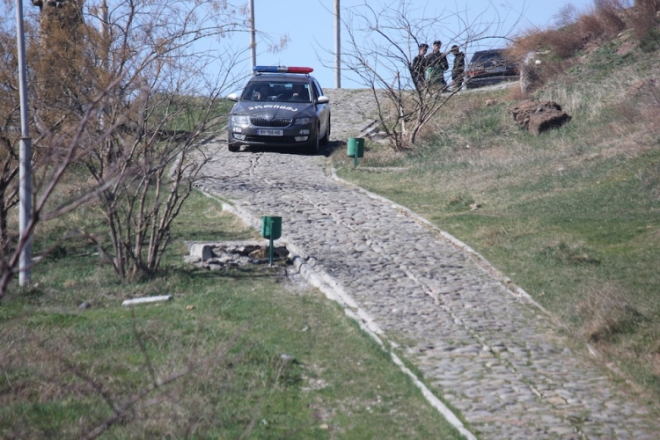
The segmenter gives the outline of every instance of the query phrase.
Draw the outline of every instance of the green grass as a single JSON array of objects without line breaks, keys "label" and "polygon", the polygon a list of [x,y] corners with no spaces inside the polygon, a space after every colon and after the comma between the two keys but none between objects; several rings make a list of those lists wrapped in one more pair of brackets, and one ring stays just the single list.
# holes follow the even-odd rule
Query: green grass
[{"label": "green grass", "polygon": [[[420,392],[389,358],[339,307],[308,286],[291,283],[283,274],[282,267],[269,268],[264,266],[228,271],[208,271],[183,264],[184,240],[231,240],[255,238],[255,233],[221,211],[216,202],[195,193],[174,228],[173,245],[158,276],[123,284],[114,277],[110,267],[100,263],[87,242],[73,239],[61,244],[59,258],[48,258],[34,270],[32,289],[25,291],[13,290],[0,307],[0,438],[78,438],[114,415],[108,401],[120,408],[156,380],[163,385],[151,391],[113,425],[101,438],[252,438],[263,439],[356,438],[461,438],[423,398]],[[173,294],[171,302],[126,308],[120,303],[128,297]],[[50,234],[60,237],[65,224],[44,225],[37,241],[54,241]],[[83,300],[93,305],[85,311],[77,308]],[[292,362],[281,359],[284,354],[294,357]],[[167,379],[184,372],[176,381]]]},{"label": "green grass", "polygon": [[[164,119],[168,120],[162,128],[173,132],[189,132],[197,129],[202,120],[208,120],[207,124],[213,124],[213,121],[226,121],[226,116],[230,111],[234,103],[226,99],[220,99],[209,107],[206,98],[188,96],[178,97],[169,100],[167,96],[155,95],[154,98],[158,103],[154,109],[154,113],[152,118],[155,124]],[[162,99],[162,102],[158,102],[157,99]]]},{"label": "green grass", "polygon": [[648,91],[636,94],[628,88],[653,76],[660,63],[659,55],[633,52],[623,57],[616,55],[616,44],[611,43],[595,51],[585,63],[537,92],[536,98],[556,100],[573,118],[568,125],[535,138],[516,127],[506,109],[514,103],[507,91],[459,94],[438,116],[423,143],[407,154],[393,154],[384,146],[372,145],[365,158],[373,166],[385,166],[395,160],[401,161],[408,170],[372,173],[352,168],[340,154],[332,156],[340,176],[408,207],[473,247],[566,324],[577,342],[591,342],[615,365],[647,392],[651,402],[660,401],[660,276],[657,269],[660,258],[660,126],[655,122],[660,105]]}]

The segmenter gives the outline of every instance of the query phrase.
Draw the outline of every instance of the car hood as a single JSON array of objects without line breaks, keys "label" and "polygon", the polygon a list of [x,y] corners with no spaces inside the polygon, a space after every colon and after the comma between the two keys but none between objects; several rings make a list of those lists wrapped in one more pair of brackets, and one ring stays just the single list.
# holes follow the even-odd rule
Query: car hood
[{"label": "car hood", "polygon": [[231,113],[234,114],[247,115],[253,117],[261,117],[271,119],[282,119],[303,117],[310,116],[314,116],[316,113],[314,105],[310,103],[264,102],[243,101],[236,104]]}]

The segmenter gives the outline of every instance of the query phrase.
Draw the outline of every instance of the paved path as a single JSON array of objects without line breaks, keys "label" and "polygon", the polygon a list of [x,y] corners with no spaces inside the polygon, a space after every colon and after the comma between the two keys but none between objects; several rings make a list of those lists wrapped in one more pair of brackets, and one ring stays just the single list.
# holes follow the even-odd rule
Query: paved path
[{"label": "paved path", "polygon": [[[475,435],[482,439],[660,439],[660,423],[652,419],[646,410],[619,393],[605,371],[570,350],[558,335],[557,328],[542,311],[523,298],[517,297],[486,271],[466,252],[407,215],[397,206],[335,181],[325,174],[325,157],[265,152],[228,153],[224,144],[217,142],[217,158],[206,170],[216,178],[203,183],[204,190],[230,200],[239,208],[259,217],[265,214],[281,215],[283,219],[283,238],[300,249],[308,264],[325,274],[354,301],[352,308],[381,331],[381,338],[394,347],[421,371],[430,389],[460,412]],[[333,139],[347,139],[365,125],[366,103],[349,91],[328,91],[333,105]]]}]

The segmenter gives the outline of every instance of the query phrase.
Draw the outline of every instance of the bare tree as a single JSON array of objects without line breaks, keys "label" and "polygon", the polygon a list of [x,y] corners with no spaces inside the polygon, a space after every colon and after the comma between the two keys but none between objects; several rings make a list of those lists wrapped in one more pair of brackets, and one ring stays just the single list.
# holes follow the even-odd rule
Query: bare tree
[{"label": "bare tree", "polygon": [[97,61],[100,71],[98,87],[105,88],[115,83],[104,98],[95,132],[89,132],[88,153],[82,161],[98,187],[104,188],[98,193],[98,207],[103,213],[108,229],[111,250],[107,250],[116,272],[123,277],[155,272],[170,239],[170,227],[192,190],[201,168],[208,158],[204,150],[205,142],[216,132],[223,121],[221,110],[224,100],[220,97],[236,82],[231,72],[239,56],[219,44],[213,49],[200,50],[200,40],[217,39],[243,29],[240,19],[242,13],[225,2],[155,2],[147,0],[112,3],[110,20],[87,42],[96,45],[92,53],[108,57]]},{"label": "bare tree", "polygon": [[15,36],[8,32],[4,25],[0,30],[0,64],[6,67],[0,70],[0,254],[3,258],[12,253],[8,220],[10,211],[18,202],[18,189],[17,185],[18,165],[18,153],[17,146],[20,133],[19,127],[20,125],[18,95],[18,77],[14,74],[18,69],[18,63],[16,51],[12,50],[15,46]]},{"label": "bare tree", "polygon": [[362,5],[348,9],[343,20],[348,39],[343,56],[346,69],[357,74],[363,84],[372,90],[378,106],[378,121],[396,149],[409,149],[417,142],[420,131],[447,102],[458,92],[458,88],[450,89],[447,85],[424,81],[414,85],[413,79],[412,62],[420,44],[441,40],[447,47],[454,44],[466,51],[478,42],[491,38],[505,38],[512,30],[503,31],[503,20],[492,6],[477,14],[474,19],[470,19],[467,10],[455,12],[445,10],[437,15],[430,16],[426,10],[415,10],[411,0],[401,0],[379,5],[365,1]]},{"label": "bare tree", "polygon": [[[26,237],[33,235],[38,223],[64,214],[94,199],[106,221],[110,243],[88,232],[110,256],[117,273],[122,276],[155,272],[170,238],[170,226],[190,192],[205,159],[204,142],[222,122],[222,96],[234,83],[233,69],[239,58],[224,38],[232,33],[246,30],[242,9],[223,1],[202,2],[190,1],[171,2],[148,0],[82,2],[66,0],[42,3],[39,14],[33,14],[26,27],[28,35],[28,74],[31,127],[33,132],[33,210]],[[0,32],[0,56],[5,62],[0,68],[0,218],[1,254],[0,267],[0,301],[18,270],[18,257],[23,246],[10,220],[16,203],[18,93],[16,85],[15,33],[9,21],[2,18]],[[62,179],[77,175],[76,190],[64,195],[56,191]],[[80,177],[80,169],[87,169],[91,178]],[[103,22],[101,11],[107,5],[108,14]]]},{"label": "bare tree", "polygon": [[[9,21],[4,19],[0,21],[0,55],[4,62],[0,67],[0,143],[2,164],[0,168],[0,299],[1,301],[11,281],[18,273],[19,256],[29,241],[38,223],[62,214],[84,202],[85,196],[58,206],[48,205],[49,200],[69,165],[80,157],[79,139],[90,119],[90,110],[82,112],[76,125],[67,127],[60,136],[54,133],[46,137],[39,135],[33,140],[34,152],[32,159],[32,167],[39,177],[40,183],[33,194],[31,218],[22,237],[18,234],[13,212],[18,202],[17,196],[18,176],[18,143],[20,135],[17,75],[18,64],[16,52],[16,33]],[[27,24],[26,31],[29,36],[34,34],[35,25]],[[98,102],[99,96],[92,96],[90,103]],[[28,91],[34,99],[34,88]],[[5,9],[11,11],[10,6],[6,4]]]}]

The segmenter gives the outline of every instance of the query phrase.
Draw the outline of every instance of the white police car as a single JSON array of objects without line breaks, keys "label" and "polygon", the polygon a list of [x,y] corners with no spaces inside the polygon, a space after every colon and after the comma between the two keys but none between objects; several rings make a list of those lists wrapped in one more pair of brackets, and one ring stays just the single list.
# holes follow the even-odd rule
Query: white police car
[{"label": "white police car", "polygon": [[304,149],[311,153],[317,153],[320,145],[327,145],[330,136],[331,124],[329,98],[325,96],[317,80],[309,75],[314,69],[307,67],[255,66],[253,75],[248,82],[240,96],[234,93],[229,95],[228,99],[236,102],[230,113],[228,129],[228,149],[233,152],[238,151],[241,146],[256,147],[288,147]]}]

